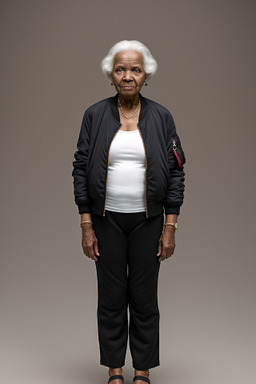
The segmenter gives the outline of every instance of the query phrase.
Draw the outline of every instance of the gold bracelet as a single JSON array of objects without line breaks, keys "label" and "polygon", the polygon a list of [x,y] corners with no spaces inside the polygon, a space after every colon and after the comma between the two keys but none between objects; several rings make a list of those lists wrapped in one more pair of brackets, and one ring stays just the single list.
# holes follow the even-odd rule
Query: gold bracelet
[{"label": "gold bracelet", "polygon": [[173,226],[175,229],[176,230],[178,226],[177,223],[165,223],[164,226]]},{"label": "gold bracelet", "polygon": [[92,224],[92,221],[89,221],[85,220],[87,221],[83,221],[80,223],[80,227],[82,227],[82,224],[88,223]]}]

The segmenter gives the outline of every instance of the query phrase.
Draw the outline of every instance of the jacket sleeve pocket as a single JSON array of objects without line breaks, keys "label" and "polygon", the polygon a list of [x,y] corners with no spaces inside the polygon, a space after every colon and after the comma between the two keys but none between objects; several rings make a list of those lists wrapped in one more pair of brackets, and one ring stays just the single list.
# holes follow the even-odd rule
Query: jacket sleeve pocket
[{"label": "jacket sleeve pocket", "polygon": [[184,152],[182,148],[180,140],[178,135],[175,135],[171,140],[171,145],[170,156],[171,158],[169,159],[171,166],[171,168],[177,168],[183,169],[183,166],[186,162],[186,160]]}]

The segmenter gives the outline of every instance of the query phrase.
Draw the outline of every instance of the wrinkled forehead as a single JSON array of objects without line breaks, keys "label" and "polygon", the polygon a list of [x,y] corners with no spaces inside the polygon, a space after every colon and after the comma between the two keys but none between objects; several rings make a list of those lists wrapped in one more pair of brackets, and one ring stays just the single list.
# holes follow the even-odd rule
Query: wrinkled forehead
[{"label": "wrinkled forehead", "polygon": [[144,65],[143,55],[139,52],[131,50],[126,50],[128,51],[122,51],[117,53],[114,58],[114,65],[120,64],[122,63],[133,64]]}]

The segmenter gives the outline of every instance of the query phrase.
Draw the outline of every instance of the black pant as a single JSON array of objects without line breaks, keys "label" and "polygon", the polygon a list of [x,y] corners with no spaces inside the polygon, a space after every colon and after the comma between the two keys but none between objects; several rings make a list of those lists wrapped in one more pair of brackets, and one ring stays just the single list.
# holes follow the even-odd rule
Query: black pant
[{"label": "black pant", "polygon": [[[100,349],[100,364],[113,368],[122,367],[125,363],[126,346],[129,332],[129,342],[134,368],[138,370],[145,370],[159,365],[159,313],[157,297],[158,277],[160,263],[157,256],[158,243],[163,227],[163,214],[146,220],[145,213],[119,213],[106,211],[106,217],[93,215],[93,223],[95,232],[99,242],[99,249],[100,255],[96,264],[98,283],[98,333]],[[128,305],[130,321],[128,326]]]}]

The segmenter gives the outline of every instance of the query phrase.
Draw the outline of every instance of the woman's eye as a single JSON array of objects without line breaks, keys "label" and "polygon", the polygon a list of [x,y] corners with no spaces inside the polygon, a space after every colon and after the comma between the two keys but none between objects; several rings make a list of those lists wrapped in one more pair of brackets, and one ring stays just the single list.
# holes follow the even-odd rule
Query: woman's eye
[{"label": "woman's eye", "polygon": [[134,72],[139,73],[140,71],[140,69],[139,68],[135,68],[134,71]]},{"label": "woman's eye", "polygon": [[122,72],[122,68],[118,68],[117,71],[118,72]]}]

